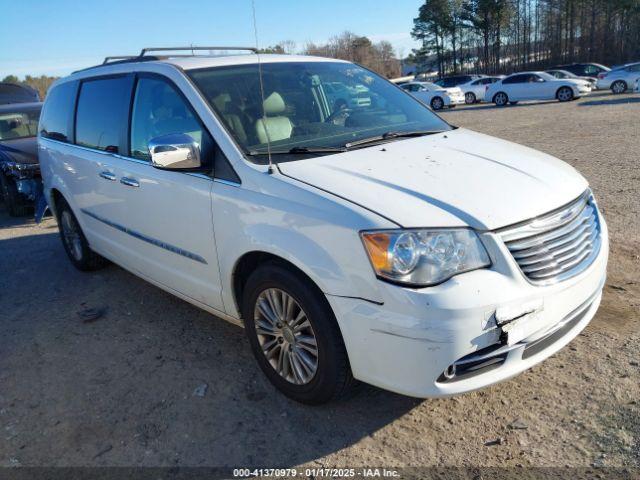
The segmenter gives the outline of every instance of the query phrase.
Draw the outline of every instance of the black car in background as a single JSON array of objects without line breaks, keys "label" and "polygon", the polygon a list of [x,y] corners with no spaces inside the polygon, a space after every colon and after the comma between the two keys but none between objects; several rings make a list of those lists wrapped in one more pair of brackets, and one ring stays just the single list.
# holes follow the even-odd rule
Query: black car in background
[{"label": "black car in background", "polygon": [[0,105],[14,103],[32,103],[41,101],[38,91],[28,86],[15,84],[14,83],[0,82]]},{"label": "black car in background", "polygon": [[37,149],[37,132],[42,103],[38,102],[29,103],[10,103],[0,106],[0,199],[4,201],[6,207],[11,216],[21,216],[30,213],[33,209],[33,205],[41,196],[41,180]]},{"label": "black car in background", "polygon": [[480,75],[456,75],[452,76],[444,77],[434,82],[437,85],[444,88],[450,88],[455,87],[483,77]]},{"label": "black car in background", "polygon": [[556,66],[547,70],[564,70],[569,72],[577,76],[582,77],[588,77],[596,79],[598,78],[599,74],[607,72],[611,70],[610,68],[600,64],[594,63],[575,63],[573,64]]}]

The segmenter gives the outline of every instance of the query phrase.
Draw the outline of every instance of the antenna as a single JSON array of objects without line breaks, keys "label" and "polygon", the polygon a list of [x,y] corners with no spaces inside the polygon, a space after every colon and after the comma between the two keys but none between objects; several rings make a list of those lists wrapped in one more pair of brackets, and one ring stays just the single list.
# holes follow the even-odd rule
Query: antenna
[{"label": "antenna", "polygon": [[253,17],[254,32],[256,48],[256,53],[258,57],[258,69],[260,89],[262,108],[263,118],[265,121],[264,126],[267,142],[268,168],[268,173],[271,174],[274,172],[271,151],[271,143],[270,136],[266,119],[265,98],[263,78],[262,69],[261,58],[259,49],[259,45],[257,25],[256,17],[255,0],[251,0]]}]

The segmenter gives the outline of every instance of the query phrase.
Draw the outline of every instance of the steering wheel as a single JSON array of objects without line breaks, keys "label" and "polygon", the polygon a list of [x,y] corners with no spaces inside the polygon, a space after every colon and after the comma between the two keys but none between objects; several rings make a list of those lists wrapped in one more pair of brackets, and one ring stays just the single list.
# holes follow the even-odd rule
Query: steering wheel
[{"label": "steering wheel", "polygon": [[337,124],[335,120],[340,120],[344,121],[353,111],[353,109],[345,107],[340,109],[336,110],[332,113],[325,119],[325,123],[332,123]]}]

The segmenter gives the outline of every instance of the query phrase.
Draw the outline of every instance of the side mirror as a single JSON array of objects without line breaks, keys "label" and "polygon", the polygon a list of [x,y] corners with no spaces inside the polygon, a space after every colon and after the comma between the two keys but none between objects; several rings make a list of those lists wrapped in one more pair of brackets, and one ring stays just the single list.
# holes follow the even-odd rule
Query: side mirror
[{"label": "side mirror", "polygon": [[178,133],[159,136],[154,138],[149,141],[148,147],[151,157],[151,162],[154,167],[162,169],[175,170],[183,170],[196,169],[201,167],[200,146],[189,134]]}]

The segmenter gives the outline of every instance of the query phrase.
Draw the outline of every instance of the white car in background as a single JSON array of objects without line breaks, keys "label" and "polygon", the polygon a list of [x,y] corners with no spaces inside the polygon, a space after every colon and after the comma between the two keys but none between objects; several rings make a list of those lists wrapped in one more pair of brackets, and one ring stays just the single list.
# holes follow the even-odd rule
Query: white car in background
[{"label": "white car in background", "polygon": [[610,89],[615,94],[619,94],[624,93],[634,88],[634,82],[640,75],[640,62],[637,62],[619,67],[599,76],[597,84],[599,89]]},{"label": "white car in background", "polygon": [[502,80],[505,76],[501,75],[502,76],[489,76],[476,79],[461,85],[459,87],[462,91],[464,95],[466,104],[472,104],[484,101],[485,99],[485,94],[489,86],[498,81]]},{"label": "white car in background", "polygon": [[399,86],[412,95],[423,103],[430,106],[434,110],[441,110],[445,107],[452,108],[458,105],[465,103],[465,97],[462,91],[459,87],[444,88],[430,82],[410,82]]},{"label": "white car in background", "polygon": [[491,85],[484,96],[498,106],[504,106],[508,103],[516,105],[519,101],[538,100],[549,100],[556,99],[562,102],[570,101],[592,92],[587,81],[571,79],[558,79],[544,72],[523,72],[513,74]]}]

